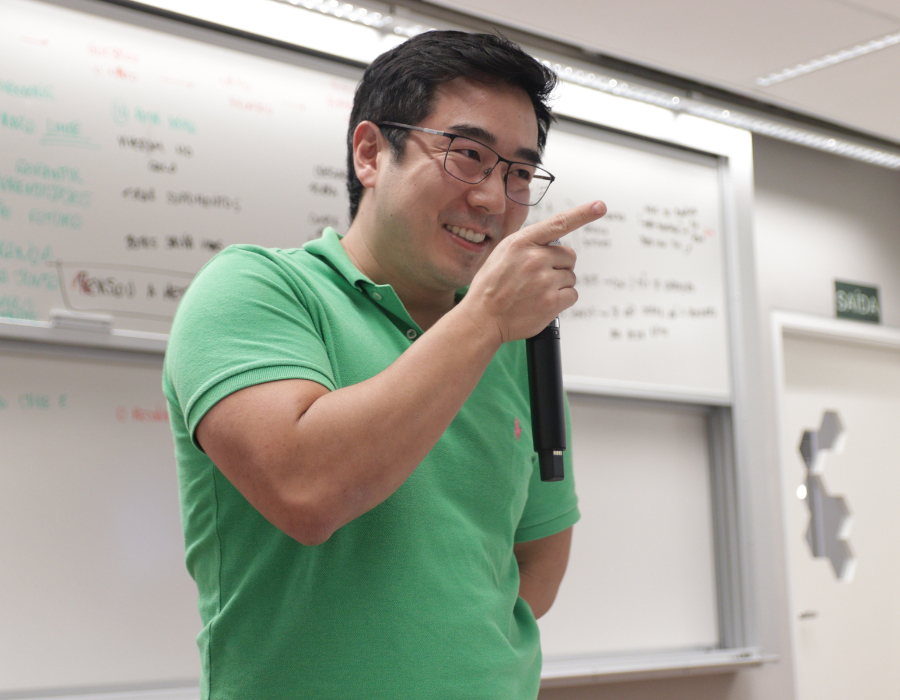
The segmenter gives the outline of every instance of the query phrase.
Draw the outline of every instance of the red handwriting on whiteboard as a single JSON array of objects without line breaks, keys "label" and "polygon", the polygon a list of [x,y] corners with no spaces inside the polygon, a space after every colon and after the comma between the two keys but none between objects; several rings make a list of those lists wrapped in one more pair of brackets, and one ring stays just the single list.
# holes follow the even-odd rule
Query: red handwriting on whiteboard
[{"label": "red handwriting on whiteboard", "polygon": [[353,106],[352,100],[350,99],[337,96],[326,96],[326,104],[329,108],[333,108],[341,110],[351,111]]},{"label": "red handwriting on whiteboard", "polygon": [[102,46],[91,43],[87,44],[87,51],[93,55],[102,58],[109,58],[115,60],[133,63],[139,62],[139,58],[136,54],[115,46]]},{"label": "red handwriting on whiteboard", "polygon": [[153,423],[168,422],[169,416],[167,409],[161,405],[157,405],[152,409],[139,406],[134,406],[129,410],[128,406],[120,405],[116,409],[116,417],[119,422],[126,422]]},{"label": "red handwriting on whiteboard", "polygon": [[229,105],[234,108],[245,111],[262,114],[270,115],[274,114],[274,109],[269,105],[258,101],[239,98],[230,95],[229,100]]},{"label": "red handwriting on whiteboard", "polygon": [[223,85],[230,87],[236,87],[250,92],[253,89],[251,83],[248,82],[239,77],[231,75],[228,75],[221,81]]},{"label": "red handwriting on whiteboard", "polygon": [[118,66],[114,68],[109,68],[107,72],[110,77],[126,81],[127,82],[136,82],[138,78],[137,74],[127,70],[121,66]]}]

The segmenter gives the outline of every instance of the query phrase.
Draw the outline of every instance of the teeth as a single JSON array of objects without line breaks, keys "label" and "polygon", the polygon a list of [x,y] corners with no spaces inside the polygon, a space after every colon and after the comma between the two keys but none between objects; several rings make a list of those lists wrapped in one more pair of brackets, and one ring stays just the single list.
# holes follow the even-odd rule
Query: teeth
[{"label": "teeth", "polygon": [[477,233],[470,229],[462,228],[457,226],[447,225],[446,228],[456,235],[475,243],[480,243],[486,238],[485,234]]}]

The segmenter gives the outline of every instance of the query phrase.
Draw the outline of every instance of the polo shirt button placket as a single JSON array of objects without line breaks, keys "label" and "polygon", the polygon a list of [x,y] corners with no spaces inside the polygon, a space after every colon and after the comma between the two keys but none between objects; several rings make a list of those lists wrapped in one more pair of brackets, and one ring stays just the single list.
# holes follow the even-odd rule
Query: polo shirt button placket
[{"label": "polo shirt button placket", "polygon": [[381,294],[377,292],[373,292],[371,295],[373,299],[377,301],[381,301],[383,297],[382,296]]}]

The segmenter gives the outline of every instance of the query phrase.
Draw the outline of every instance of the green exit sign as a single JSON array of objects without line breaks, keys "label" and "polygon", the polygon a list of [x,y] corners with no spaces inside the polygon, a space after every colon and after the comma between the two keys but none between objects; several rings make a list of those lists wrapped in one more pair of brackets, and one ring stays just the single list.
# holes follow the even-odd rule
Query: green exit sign
[{"label": "green exit sign", "polygon": [[876,323],[880,323],[880,305],[877,287],[869,287],[851,283],[835,281],[835,305],[837,317]]}]

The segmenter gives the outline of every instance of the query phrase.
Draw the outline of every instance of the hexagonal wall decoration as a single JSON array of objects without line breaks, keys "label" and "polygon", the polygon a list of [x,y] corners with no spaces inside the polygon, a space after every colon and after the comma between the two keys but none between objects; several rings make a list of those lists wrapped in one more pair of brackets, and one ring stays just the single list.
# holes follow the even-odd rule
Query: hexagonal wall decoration
[{"label": "hexagonal wall decoration", "polygon": [[829,559],[838,580],[848,581],[852,579],[855,562],[848,540],[852,517],[844,497],[829,495],[822,479],[825,452],[840,452],[846,433],[837,411],[825,411],[819,429],[803,431],[799,450],[807,468],[806,491],[805,501],[810,512],[810,520],[806,535],[807,542],[814,557]]}]

